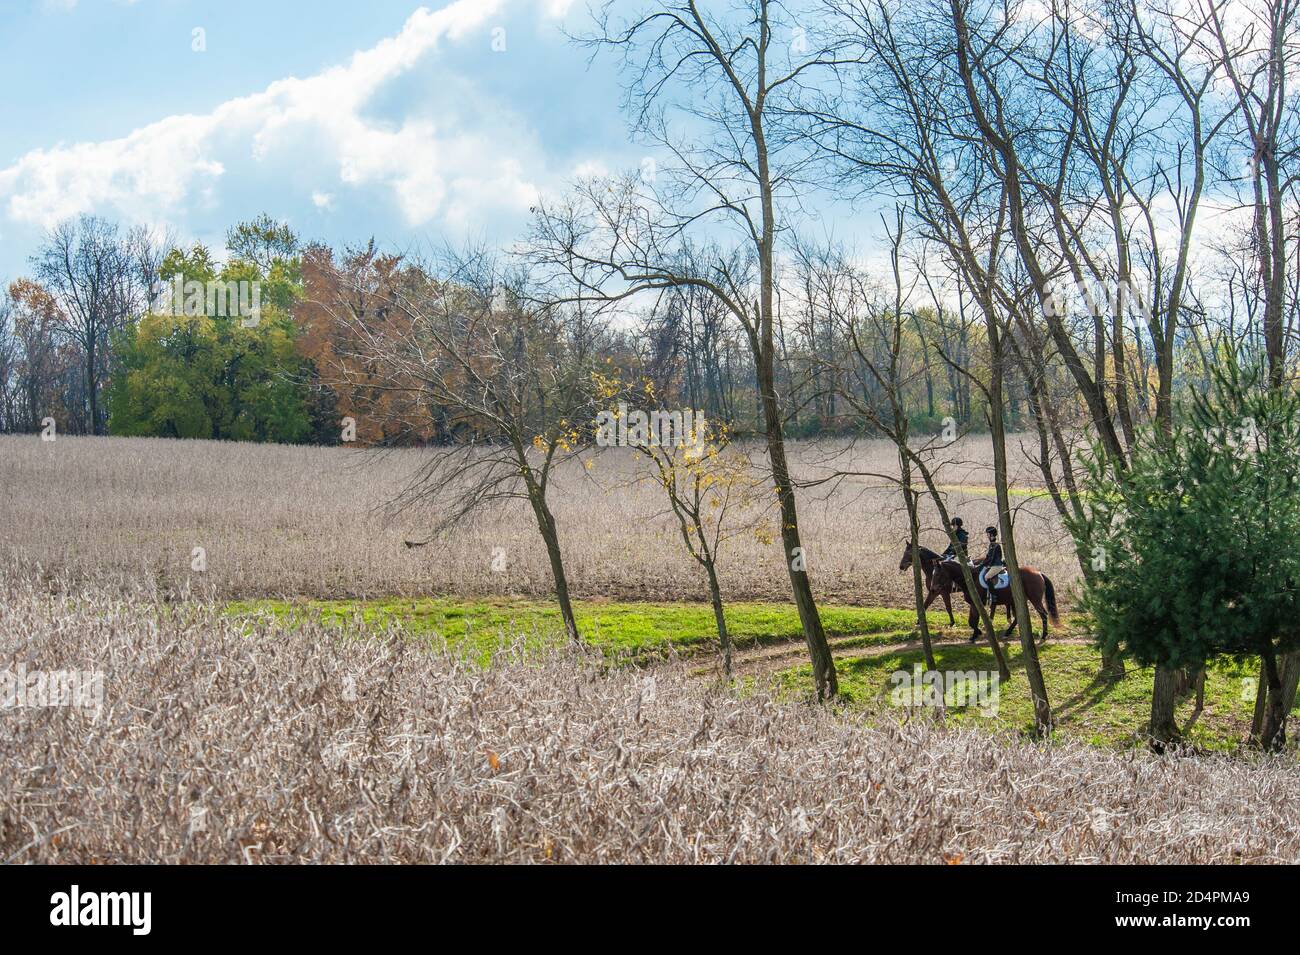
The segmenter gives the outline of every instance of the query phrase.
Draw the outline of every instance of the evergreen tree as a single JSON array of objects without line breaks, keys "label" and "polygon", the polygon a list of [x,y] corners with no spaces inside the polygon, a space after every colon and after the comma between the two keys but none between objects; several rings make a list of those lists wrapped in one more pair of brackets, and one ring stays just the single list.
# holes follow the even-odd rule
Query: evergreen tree
[{"label": "evergreen tree", "polygon": [[1198,670],[1214,657],[1259,658],[1272,693],[1260,743],[1276,749],[1285,741],[1285,714],[1281,712],[1278,656],[1300,645],[1300,399],[1292,390],[1269,389],[1259,368],[1241,369],[1234,358],[1212,372],[1210,388],[1186,401],[1172,434],[1151,431],[1140,436],[1128,468],[1119,478],[1099,464],[1103,456],[1094,450],[1085,484],[1088,505],[1085,519],[1070,521],[1071,529],[1094,562],[1085,593],[1085,607],[1092,614],[1103,650],[1127,653],[1141,664]]}]

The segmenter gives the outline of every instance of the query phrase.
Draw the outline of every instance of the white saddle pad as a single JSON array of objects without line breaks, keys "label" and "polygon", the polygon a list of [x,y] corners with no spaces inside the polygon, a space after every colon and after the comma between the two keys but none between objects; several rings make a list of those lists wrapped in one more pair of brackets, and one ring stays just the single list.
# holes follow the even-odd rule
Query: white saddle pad
[{"label": "white saddle pad", "polygon": [[1009,572],[1004,568],[1001,569],[995,580],[990,581],[987,576],[991,568],[983,568],[981,571],[981,582],[985,587],[993,589],[1001,589],[1009,586]]}]

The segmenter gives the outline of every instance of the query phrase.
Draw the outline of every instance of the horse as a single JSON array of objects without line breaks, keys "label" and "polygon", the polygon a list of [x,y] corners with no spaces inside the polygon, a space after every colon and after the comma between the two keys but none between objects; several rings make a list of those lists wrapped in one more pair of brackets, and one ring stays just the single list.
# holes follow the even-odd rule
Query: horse
[{"label": "horse", "polygon": [[[952,587],[949,586],[942,590],[936,589],[933,578],[935,567],[944,560],[943,556],[923,546],[918,546],[921,567],[928,591],[923,609],[927,610],[936,597],[941,597],[950,619],[950,625],[956,625],[951,602]],[[904,551],[899,567],[900,572],[906,571],[912,567],[912,550],[910,542],[904,541]]]},{"label": "horse", "polygon": [[[1053,584],[1048,576],[1029,566],[1021,566],[1020,573],[1027,603],[1031,604],[1040,614],[1043,629],[1039,644],[1046,641],[1048,634],[1048,618],[1059,627],[1060,623]],[[973,632],[969,642],[973,643],[981,636],[976,603],[983,595],[972,595],[967,588],[961,566],[957,561],[949,559],[940,562],[934,567],[933,575],[936,589],[943,587],[960,589],[970,605],[969,622]],[[1016,625],[1014,603],[1009,579],[1006,587],[991,588],[992,596],[991,620],[999,605],[1007,607],[1009,625],[1003,636],[1009,635]]]}]

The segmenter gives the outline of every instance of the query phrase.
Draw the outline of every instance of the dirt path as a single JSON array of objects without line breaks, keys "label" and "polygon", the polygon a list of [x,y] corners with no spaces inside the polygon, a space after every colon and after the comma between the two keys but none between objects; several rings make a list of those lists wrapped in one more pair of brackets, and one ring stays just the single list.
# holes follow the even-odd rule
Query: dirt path
[{"label": "dirt path", "polygon": [[[733,669],[737,676],[760,676],[799,666],[807,661],[806,645],[800,638],[779,643],[733,651]],[[867,635],[848,635],[827,640],[835,660],[847,660],[921,651],[924,643],[919,639],[883,644],[860,645],[860,641]],[[936,648],[965,646],[969,645],[964,629],[932,633],[932,646]],[[1093,638],[1063,634],[1049,636],[1049,644],[1089,645]],[[697,675],[713,674],[718,665],[715,661],[692,670]],[[988,641],[981,641],[986,647]]]}]

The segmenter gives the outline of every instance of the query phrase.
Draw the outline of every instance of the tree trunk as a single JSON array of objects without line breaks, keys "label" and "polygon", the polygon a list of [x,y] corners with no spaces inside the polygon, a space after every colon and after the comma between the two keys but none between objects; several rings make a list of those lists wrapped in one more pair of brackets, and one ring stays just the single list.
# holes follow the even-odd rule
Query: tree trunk
[{"label": "tree trunk", "polygon": [[762,229],[757,246],[760,273],[759,302],[751,342],[772,475],[780,506],[781,534],[793,595],[810,656],[817,699],[824,702],[838,695],[838,682],[833,660],[811,588],[799,532],[797,510],[784,447],[783,422],[775,384],[774,290],[775,282],[774,244],[776,229],[775,199],[763,124],[763,110],[761,102],[750,115],[762,212]]},{"label": "tree trunk", "polygon": [[711,562],[706,562],[705,566],[707,572],[711,601],[719,637],[723,663],[724,678],[729,684],[733,676],[732,646],[725,618],[721,592],[715,569]]},{"label": "tree trunk", "polygon": [[1281,709],[1284,729],[1287,720],[1294,707],[1297,693],[1297,689],[1300,684],[1300,651],[1290,651],[1282,655],[1281,662]]},{"label": "tree trunk", "polygon": [[95,366],[96,360],[96,350],[93,336],[87,345],[87,392],[89,419],[87,433],[93,436],[100,434],[99,423],[98,401]]},{"label": "tree trunk", "polygon": [[1122,655],[1117,650],[1103,649],[1101,662],[1100,675],[1109,681],[1117,681],[1123,678],[1126,672],[1125,662]]},{"label": "tree trunk", "polygon": [[567,634],[572,641],[580,644],[581,640],[571,602],[555,521],[538,486],[529,473],[526,478],[529,488],[529,495],[541,535],[545,544],[551,568],[557,599]]},{"label": "tree trunk", "polygon": [[1259,745],[1263,729],[1264,719],[1268,696],[1268,683],[1264,665],[1261,659],[1257,683],[1256,698],[1253,713],[1249,739],[1252,745]]},{"label": "tree trunk", "polygon": [[900,455],[904,491],[909,517],[914,593],[914,599],[917,615],[917,626],[921,637],[926,665],[929,670],[937,670],[925,606],[925,595],[922,577],[920,553],[917,496],[912,487],[910,466],[905,457]]},{"label": "tree trunk", "polygon": [[1166,746],[1178,740],[1180,736],[1175,719],[1175,712],[1180,685],[1183,681],[1182,671],[1157,665],[1154,676],[1149,734],[1152,748],[1157,752],[1163,752]]},{"label": "tree trunk", "polygon": [[807,571],[807,557],[801,545],[793,488],[789,475],[775,398],[765,393],[763,403],[768,432],[768,446],[774,482],[780,503],[781,534],[786,562],[794,599],[811,659],[816,694],[819,701],[829,700],[838,694],[838,683],[833,659],[813,596]]},{"label": "tree trunk", "polygon": [[807,567],[807,556],[802,547],[794,492],[785,451],[782,419],[775,388],[770,322],[764,322],[765,340],[760,345],[756,363],[758,386],[771,472],[779,503],[781,538],[793,596],[810,656],[816,693],[818,701],[826,701],[838,695],[838,683],[833,660],[812,592]]},{"label": "tree trunk", "polygon": [[1262,663],[1267,685],[1267,693],[1263,721],[1258,743],[1263,750],[1273,752],[1280,751],[1285,743],[1285,726],[1287,713],[1283,705],[1283,684],[1276,654],[1270,645],[1262,655]]},{"label": "tree trunk", "polygon": [[1003,412],[1003,349],[1000,331],[990,303],[985,311],[987,320],[990,355],[989,416],[994,456],[994,482],[1005,558],[1010,578],[1013,602],[1025,666],[1034,706],[1035,728],[1038,735],[1045,736],[1052,732],[1053,720],[1045,682],[1039,660],[1016,552],[1008,486],[1008,473]]}]

